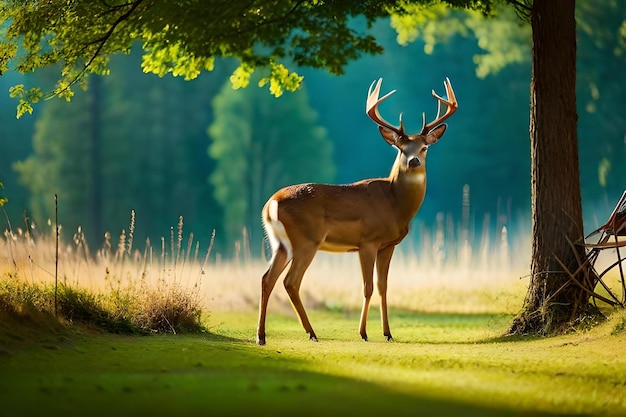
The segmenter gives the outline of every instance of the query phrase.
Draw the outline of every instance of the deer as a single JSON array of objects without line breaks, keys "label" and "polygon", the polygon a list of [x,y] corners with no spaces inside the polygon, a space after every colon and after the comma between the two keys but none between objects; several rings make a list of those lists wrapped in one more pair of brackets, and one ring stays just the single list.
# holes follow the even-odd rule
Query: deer
[{"label": "deer", "polygon": [[[312,183],[293,185],[280,189],[271,196],[262,209],[262,222],[272,250],[269,267],[262,277],[256,344],[266,345],[266,318],[269,298],[278,279],[290,263],[283,282],[293,308],[311,341],[318,341],[302,302],[299,292],[303,277],[318,251],[339,253],[358,252],[363,282],[363,299],[360,317],[359,334],[364,341],[368,341],[366,326],[370,303],[374,288],[373,275],[376,269],[383,335],[389,343],[393,341],[389,325],[387,306],[387,283],[390,264],[395,248],[409,232],[409,226],[424,200],[426,188],[426,157],[428,148],[442,137],[448,125],[442,123],[457,110],[458,104],[449,79],[445,78],[446,99],[431,91],[438,104],[437,118],[426,124],[426,114],[422,113],[422,130],[416,134],[406,134],[401,113],[399,128],[381,118],[378,106],[393,94],[394,90],[379,98],[382,78],[370,84],[366,101],[366,114],[378,126],[380,134],[387,143],[397,149],[397,156],[387,178],[375,178],[342,185]],[[442,105],[447,108],[441,115]]]}]

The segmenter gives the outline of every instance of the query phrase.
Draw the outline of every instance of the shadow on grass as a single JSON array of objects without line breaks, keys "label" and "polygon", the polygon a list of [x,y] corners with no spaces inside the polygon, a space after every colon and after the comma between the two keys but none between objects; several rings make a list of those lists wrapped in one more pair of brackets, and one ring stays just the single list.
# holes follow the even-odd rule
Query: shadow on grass
[{"label": "shadow on grass", "polygon": [[[50,350],[55,350],[75,342],[78,336],[92,336],[102,333],[107,333],[139,337],[154,335],[148,332],[139,332],[136,328],[126,326],[124,320],[117,320],[100,321],[94,318],[93,309],[89,309],[89,316],[83,317],[80,311],[74,311],[74,320],[68,321],[65,316],[58,318],[46,311],[27,303],[17,306],[0,296],[0,355],[11,355],[26,349],[33,349],[42,348]],[[208,340],[219,342],[241,342],[242,340],[226,335],[213,333],[199,325],[195,334]]]}]

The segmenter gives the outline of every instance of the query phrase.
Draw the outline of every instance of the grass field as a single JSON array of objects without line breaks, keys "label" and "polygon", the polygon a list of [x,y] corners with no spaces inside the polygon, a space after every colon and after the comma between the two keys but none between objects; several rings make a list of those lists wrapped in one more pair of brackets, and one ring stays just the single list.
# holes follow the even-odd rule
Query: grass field
[{"label": "grass field", "polygon": [[511,318],[501,314],[422,313],[394,310],[391,315],[396,342],[387,344],[374,328],[380,323],[371,319],[370,342],[362,342],[357,334],[358,312],[315,310],[310,314],[321,340],[317,343],[309,342],[294,316],[273,313],[268,324],[268,345],[260,348],[254,344],[255,312],[216,311],[206,318],[208,332],[198,335],[124,336],[52,325],[45,329],[36,323],[23,323],[0,354],[0,416],[45,416],[228,415],[322,415],[326,416],[435,415],[487,416],[561,414],[574,415],[626,415],[626,330],[626,314],[614,313],[608,321],[590,330],[552,338],[539,339],[501,338]]},{"label": "grass field", "polygon": [[[179,241],[178,254],[167,257],[148,250],[131,256],[130,246],[118,250],[118,255],[88,257],[77,247],[66,247],[60,256],[59,275],[64,283],[97,295],[101,290],[133,306],[134,301],[121,297],[129,290],[157,294],[178,288],[202,306],[204,333],[174,335],[167,327],[153,335],[121,335],[103,331],[101,327],[57,321],[52,315],[20,308],[0,310],[0,417],[37,416],[211,416],[269,415],[274,416],[458,416],[626,415],[626,312],[610,311],[608,321],[552,338],[507,338],[502,336],[521,307],[528,283],[523,263],[468,260],[461,251],[454,262],[442,262],[435,257],[415,257],[399,253],[392,263],[389,288],[390,322],[395,343],[384,342],[374,296],[369,322],[370,342],[362,342],[357,330],[362,291],[357,257],[321,255],[313,263],[302,285],[303,298],[320,343],[310,343],[290,307],[285,292],[279,284],[271,298],[267,329],[267,347],[254,344],[259,281],[266,264],[252,261],[202,262],[202,256],[190,256],[191,242],[186,252]],[[9,282],[51,283],[55,258],[49,244],[32,245],[25,240],[6,240],[0,248],[0,279]]]}]

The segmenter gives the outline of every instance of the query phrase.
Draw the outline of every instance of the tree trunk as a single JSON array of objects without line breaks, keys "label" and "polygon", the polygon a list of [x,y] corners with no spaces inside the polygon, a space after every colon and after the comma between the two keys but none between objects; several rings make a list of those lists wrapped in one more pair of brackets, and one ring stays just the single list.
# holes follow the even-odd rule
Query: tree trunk
[{"label": "tree trunk", "polygon": [[531,141],[532,207],[532,245],[531,280],[523,311],[513,322],[509,333],[521,334],[532,333],[546,334],[561,330],[566,325],[580,316],[589,304],[589,294],[575,283],[562,264],[580,280],[584,282],[583,273],[575,273],[584,254],[584,249],[573,249],[569,242],[579,242],[583,235],[583,229],[577,139],[576,88],[576,25],[574,16],[575,0],[535,0],[532,7],[531,18],[533,46],[532,63],[530,136]]}]

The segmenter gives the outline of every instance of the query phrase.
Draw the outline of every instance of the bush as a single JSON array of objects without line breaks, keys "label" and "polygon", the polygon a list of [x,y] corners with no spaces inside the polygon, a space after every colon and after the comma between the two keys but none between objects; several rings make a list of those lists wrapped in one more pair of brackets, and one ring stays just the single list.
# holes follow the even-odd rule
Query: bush
[{"label": "bush", "polygon": [[194,332],[203,330],[200,304],[194,294],[184,290],[177,285],[161,285],[155,289],[144,286],[136,287],[131,285],[114,289],[100,293],[95,293],[83,288],[78,288],[63,284],[58,286],[55,305],[55,289],[53,284],[34,284],[18,281],[5,275],[0,282],[0,309],[14,311],[33,310],[55,316],[59,319],[68,323],[77,323],[103,329],[110,332],[121,333],[170,332]]},{"label": "bush", "polygon": [[[117,246],[112,243],[110,233],[106,233],[103,247],[93,255],[88,246],[82,228],[77,229],[70,244],[63,243],[52,224],[47,233],[27,221],[27,229],[4,230],[4,240],[0,240],[0,253],[7,253],[7,258],[0,257],[0,306],[19,311],[27,309],[48,314],[68,323],[80,323],[118,333],[147,332],[194,332],[204,330],[201,323],[200,280],[214,244],[211,239],[203,264],[198,258],[199,246],[190,233],[186,248],[183,244],[183,218],[179,218],[177,228],[170,230],[170,247],[166,248],[166,240],[162,237],[160,252],[147,241],[143,253],[133,249],[135,215],[133,210],[128,233],[122,229]],[[49,279],[52,269],[59,285],[55,286]],[[181,285],[183,278],[188,283],[196,283],[185,287]],[[98,279],[104,270],[104,283]]]}]

